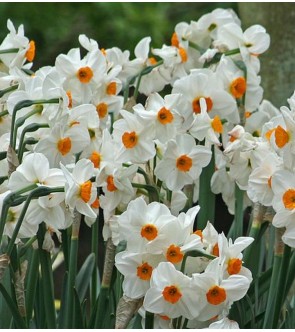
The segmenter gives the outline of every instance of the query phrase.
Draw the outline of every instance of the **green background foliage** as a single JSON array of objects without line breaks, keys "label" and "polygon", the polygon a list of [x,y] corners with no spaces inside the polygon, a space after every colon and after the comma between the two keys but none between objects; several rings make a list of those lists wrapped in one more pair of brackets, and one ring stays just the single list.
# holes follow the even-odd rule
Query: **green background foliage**
[{"label": "green background foliage", "polygon": [[0,41],[7,35],[6,21],[9,17],[16,27],[24,23],[25,35],[30,39],[35,40],[37,53],[34,62],[34,70],[46,65],[53,65],[57,55],[61,53],[67,53],[69,49],[79,46],[78,39],[79,34],[85,34],[89,37],[98,41],[100,48],[118,47],[124,50],[130,50],[132,59],[135,45],[145,36],[152,36],[152,47],[161,47],[163,43],[168,44],[175,25],[182,21],[189,22],[193,20],[197,20],[203,15],[217,8],[233,8],[237,13],[237,3],[212,3],[208,2],[190,3],[110,3],[105,2],[101,3],[0,3]]}]

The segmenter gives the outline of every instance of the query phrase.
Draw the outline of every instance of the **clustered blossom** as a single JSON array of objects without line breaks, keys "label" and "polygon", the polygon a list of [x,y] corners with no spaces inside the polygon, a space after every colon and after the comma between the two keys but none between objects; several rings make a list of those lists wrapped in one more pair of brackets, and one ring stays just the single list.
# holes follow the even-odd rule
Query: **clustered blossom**
[{"label": "clustered blossom", "polygon": [[[237,15],[231,10],[217,9],[195,21],[178,23],[172,33],[170,45],[155,48],[150,37],[143,38],[134,49],[135,58],[130,59],[130,52],[119,48],[101,49],[96,41],[84,35],[79,36],[80,46],[58,56],[54,65],[41,68],[34,73],[30,71],[35,53],[35,43],[24,36],[23,25],[16,30],[11,21],[7,22],[9,33],[0,46],[1,76],[0,89],[7,92],[1,98],[0,121],[0,152],[10,151],[9,147],[17,151],[19,164],[10,176],[5,153],[1,153],[0,168],[0,204],[1,210],[6,196],[13,192],[29,193],[36,187],[59,188],[56,192],[32,200],[22,222],[16,241],[36,235],[38,225],[44,221],[51,233],[70,227],[76,210],[83,215],[88,226],[93,225],[101,208],[105,221],[103,234],[117,245],[126,240],[126,249],[116,255],[116,268],[124,275],[123,288],[124,294],[133,299],[145,298],[139,312],[145,315],[145,310],[155,314],[155,321],[162,327],[171,327],[171,320],[180,316],[188,318],[190,327],[204,326],[212,328],[236,328],[237,324],[227,318],[231,305],[245,296],[252,280],[251,272],[243,265],[243,250],[252,243],[252,238],[240,237],[233,241],[218,233],[209,221],[205,229],[195,231],[195,219],[198,212],[199,180],[204,168],[214,159],[215,171],[211,179],[211,191],[221,195],[230,213],[235,214],[235,184],[244,191],[244,207],[252,202],[274,207],[276,213],[273,220],[274,227],[285,227],[283,242],[295,248],[295,175],[295,94],[288,100],[290,107],[275,108],[269,101],[263,100],[263,90],[260,84],[260,61],[258,56],[268,50],[270,39],[263,26],[255,25],[243,31]],[[4,231],[11,238],[24,203],[9,208]],[[202,257],[188,257],[185,265],[183,258],[196,250]],[[145,96],[145,103],[136,103],[138,92]],[[25,105],[16,112],[16,107],[25,100],[36,101]],[[188,186],[193,195],[186,194]],[[130,98],[129,89],[135,92]],[[6,49],[18,49],[10,53]]]}]

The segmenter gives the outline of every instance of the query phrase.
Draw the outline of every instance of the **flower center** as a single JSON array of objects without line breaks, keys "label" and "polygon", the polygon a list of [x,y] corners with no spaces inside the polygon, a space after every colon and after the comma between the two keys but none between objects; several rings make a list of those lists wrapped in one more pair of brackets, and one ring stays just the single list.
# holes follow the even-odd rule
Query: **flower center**
[{"label": "flower center", "polygon": [[114,177],[111,175],[110,174],[107,178],[107,190],[111,192],[113,192],[117,190],[117,188],[114,183]]},{"label": "flower center", "polygon": [[107,85],[106,93],[109,95],[116,95],[116,90],[117,90],[116,86],[116,82],[112,82]]},{"label": "flower center", "polygon": [[176,161],[176,167],[177,167],[179,171],[186,172],[190,170],[192,166],[192,159],[186,155],[181,155]]},{"label": "flower center", "polygon": [[95,168],[99,168],[100,166],[101,159],[101,155],[98,152],[94,151],[89,158],[92,162],[93,163]]},{"label": "flower center", "polygon": [[35,56],[35,43],[32,39],[29,43],[29,48],[26,52],[25,56],[27,60],[27,61],[32,62],[34,60]]},{"label": "flower center", "polygon": [[172,122],[174,118],[172,113],[167,109],[164,107],[162,107],[159,111],[157,117],[159,122],[163,125],[165,125]]},{"label": "flower center", "polygon": [[64,156],[65,155],[71,150],[71,139],[69,137],[65,137],[65,138],[60,139],[57,144],[58,151]]},{"label": "flower center", "polygon": [[128,149],[134,148],[137,144],[138,140],[138,137],[134,130],[133,132],[125,132],[122,136],[122,141],[125,147]]},{"label": "flower center", "polygon": [[150,65],[156,65],[157,63],[157,61],[155,57],[150,57],[148,58]]},{"label": "flower center", "polygon": [[207,107],[207,112],[210,112],[212,110],[213,106],[213,102],[211,98],[209,97],[198,97],[193,100],[192,105],[194,113],[197,114],[201,113],[200,99],[203,98],[205,99]]},{"label": "flower center", "polygon": [[15,212],[14,212],[10,209],[9,209],[7,214],[6,221],[6,222],[10,223],[8,222],[15,222],[16,220]]},{"label": "flower center", "polygon": [[187,52],[184,48],[180,47],[178,48],[178,52],[181,58],[182,63],[183,63],[187,62],[188,58]]},{"label": "flower center", "polygon": [[201,239],[202,241],[203,239],[203,235],[202,230],[197,230],[192,234],[194,234],[198,235]]},{"label": "flower center", "polygon": [[171,45],[178,48],[179,46],[179,41],[176,33],[175,31],[172,35],[171,40]]},{"label": "flower center", "polygon": [[286,208],[291,210],[295,208],[295,189],[288,189],[284,194],[282,199],[285,207]]},{"label": "flower center", "polygon": [[221,121],[219,117],[219,116],[216,115],[211,122],[211,125],[214,131],[220,134],[223,132],[223,126]]},{"label": "flower center", "polygon": [[219,248],[218,243],[216,243],[213,248],[212,250],[212,254],[215,256],[219,257]]},{"label": "flower center", "polygon": [[210,304],[214,305],[218,305],[225,301],[226,299],[226,294],[225,289],[216,285],[214,285],[214,286],[210,288],[208,292],[206,294],[207,300]]},{"label": "flower center", "polygon": [[275,141],[276,145],[280,148],[283,148],[288,142],[290,137],[289,136],[288,132],[283,128],[279,125],[275,130]]},{"label": "flower center", "polygon": [[152,274],[153,268],[146,262],[141,265],[137,267],[137,276],[141,279],[146,281],[150,280]]},{"label": "flower center", "polygon": [[158,235],[158,231],[156,226],[152,224],[145,224],[141,229],[141,236],[150,241],[154,240],[157,236]]},{"label": "flower center", "polygon": [[106,103],[102,102],[103,103],[99,103],[96,107],[96,110],[100,119],[104,118],[108,113],[108,105]]},{"label": "flower center", "polygon": [[92,182],[89,180],[80,185],[80,196],[82,200],[86,203],[90,200],[91,196]]},{"label": "flower center", "polygon": [[245,94],[246,90],[246,81],[244,77],[239,77],[237,78],[231,82],[230,87],[230,91],[233,96],[237,99],[242,97]]},{"label": "flower center", "polygon": [[99,199],[96,197],[95,201],[91,204],[91,207],[95,209],[98,209],[100,206]]},{"label": "flower center", "polygon": [[267,183],[268,182],[269,189],[270,188],[272,187],[272,177],[271,175],[268,179]]},{"label": "flower center", "polygon": [[86,84],[84,83],[89,83],[93,76],[93,72],[91,68],[87,66],[85,67],[83,67],[78,70],[77,75],[78,78],[81,83]]},{"label": "flower center", "polygon": [[166,301],[172,303],[170,304],[174,304],[178,302],[182,296],[182,294],[176,286],[172,285],[170,286],[166,286],[163,291],[162,294],[164,298]]},{"label": "flower center", "polygon": [[66,94],[68,98],[68,108],[72,108],[73,104],[72,94],[71,91],[67,91]]},{"label": "flower center", "polygon": [[234,274],[238,274],[240,272],[242,265],[242,260],[235,258],[233,258],[228,261],[228,265],[227,270],[230,275]]},{"label": "flower center", "polygon": [[178,263],[182,261],[184,255],[183,254],[179,246],[176,246],[172,244],[172,246],[171,244],[167,250],[166,255],[167,262],[168,261],[174,264]]}]

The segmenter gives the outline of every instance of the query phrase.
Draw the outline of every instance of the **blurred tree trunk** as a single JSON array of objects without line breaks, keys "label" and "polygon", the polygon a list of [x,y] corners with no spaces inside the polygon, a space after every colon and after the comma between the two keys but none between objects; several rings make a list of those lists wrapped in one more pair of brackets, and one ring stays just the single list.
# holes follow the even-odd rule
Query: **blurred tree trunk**
[{"label": "blurred tree trunk", "polygon": [[277,107],[287,104],[287,99],[293,94],[295,87],[295,52],[294,48],[295,14],[295,7],[294,3],[238,3],[239,15],[244,29],[255,24],[259,24],[265,27],[271,38],[271,42],[269,50],[261,56],[261,71],[262,85],[264,89],[264,98],[269,100]]}]

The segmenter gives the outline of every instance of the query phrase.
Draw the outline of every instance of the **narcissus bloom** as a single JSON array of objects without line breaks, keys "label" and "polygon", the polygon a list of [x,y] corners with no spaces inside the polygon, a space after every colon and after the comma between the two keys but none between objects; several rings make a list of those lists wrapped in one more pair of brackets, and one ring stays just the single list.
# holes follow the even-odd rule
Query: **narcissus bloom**
[{"label": "narcissus bloom", "polygon": [[236,102],[232,95],[223,89],[218,82],[218,78],[210,69],[198,69],[193,71],[190,75],[184,77],[176,81],[173,87],[172,93],[182,93],[184,98],[187,100],[190,105],[191,114],[199,114],[201,111],[200,99],[204,97],[207,107],[207,111],[212,119],[217,115],[218,115],[220,119],[226,119],[230,122],[234,121],[233,124],[239,117]]},{"label": "narcissus bloom", "polygon": [[209,147],[213,144],[220,145],[219,137],[223,132],[223,126],[220,118],[217,114],[213,119],[208,116],[207,110],[207,105],[205,99],[201,97],[200,103],[201,113],[194,115],[194,120],[189,130],[190,134],[194,137],[201,141],[205,140],[205,145]]},{"label": "narcissus bloom", "polygon": [[183,135],[179,135],[174,139],[169,141],[165,152],[164,153],[163,158],[157,165],[155,169],[155,173],[157,177],[166,183],[169,190],[180,190],[187,184],[191,184],[198,178],[202,171],[202,168],[208,165],[210,161],[212,153],[208,148],[196,144],[194,138],[189,135],[185,134]]},{"label": "narcissus bloom", "polygon": [[120,231],[122,238],[127,240],[127,249],[132,252],[146,252],[146,248],[148,243],[152,248],[152,244],[157,238],[161,239],[166,236],[162,228],[169,223],[173,229],[173,225],[177,218],[171,215],[170,211],[166,205],[157,202],[153,202],[147,205],[143,198],[139,197],[129,203],[126,211],[120,215],[118,220]]},{"label": "narcissus bloom", "polygon": [[61,164],[61,168],[64,174],[66,179],[65,188],[65,203],[69,206],[72,211],[76,208],[78,212],[91,218],[97,217],[91,206],[97,198],[97,189],[95,184],[91,182],[91,178],[94,174],[94,168],[93,164],[90,160],[86,159],[82,159],[77,162],[71,174],[66,167]]},{"label": "narcissus bloom", "polygon": [[143,305],[145,309],[150,312],[174,318],[181,316],[190,319],[192,319],[197,316],[199,311],[198,298],[197,294],[193,290],[191,284],[191,279],[183,274],[182,272],[176,270],[173,264],[162,262],[153,272],[151,280],[151,287],[146,294]]},{"label": "narcissus bloom", "polygon": [[116,262],[115,264],[120,273],[124,275],[124,280],[122,285],[124,293],[129,297],[134,299],[143,297],[146,293],[150,286],[150,282],[152,275],[153,271],[163,259],[163,255],[158,255],[135,253],[131,253],[127,251],[117,253],[116,258]]},{"label": "narcissus bloom", "polygon": [[195,288],[195,296],[201,296],[199,304],[199,313],[198,320],[204,321],[214,317],[230,306],[232,302],[237,301],[243,297],[244,297],[250,285],[249,279],[241,275],[230,275],[226,280],[222,279],[222,266],[219,257],[210,262],[203,274],[193,274],[192,279],[192,283]]},{"label": "narcissus bloom", "polygon": [[147,98],[145,109],[141,104],[137,104],[134,109],[138,116],[148,120],[155,129],[155,139],[158,139],[160,142],[165,143],[170,139],[174,138],[176,134],[182,123],[182,118],[178,111],[180,108],[180,94],[171,95],[167,95],[163,98],[157,93],[153,93]]},{"label": "narcissus bloom", "polygon": [[294,224],[295,202],[295,179],[294,172],[287,170],[279,170],[273,174],[272,179],[272,189],[274,193],[274,196],[272,204],[274,209],[276,212],[272,222],[275,227],[286,227],[286,230],[282,238],[285,243],[292,247],[295,247],[295,228]]},{"label": "narcissus bloom", "polygon": [[247,193],[250,199],[254,202],[258,202],[265,206],[271,206],[274,196],[272,188],[272,175],[278,170],[283,168],[283,162],[281,158],[275,153],[269,152],[269,154],[261,164],[261,165],[254,169],[253,170],[249,177]]},{"label": "narcissus bloom", "polygon": [[9,182],[8,187],[13,191],[21,189],[30,185],[35,184],[39,186],[56,187],[64,186],[65,180],[64,176],[61,170],[56,168],[50,168],[48,159],[41,153],[32,153],[25,156],[21,165],[18,166],[15,172],[12,173]]},{"label": "narcissus bloom", "polygon": [[116,208],[120,204],[128,204],[130,200],[134,198],[136,191],[132,186],[131,182],[135,175],[138,167],[136,165],[132,165],[129,167],[122,167],[114,168],[111,170],[107,170],[105,169],[101,170],[97,176],[96,181],[98,187],[102,187],[105,195],[100,197],[102,198],[100,200],[102,208],[111,211]]},{"label": "narcissus bloom", "polygon": [[36,144],[35,151],[43,153],[48,159],[51,167],[57,167],[61,161],[64,165],[73,162],[74,162],[74,154],[80,152],[89,144],[90,140],[89,134],[87,129],[79,125],[75,125],[70,128],[64,124],[57,123],[46,137],[43,138]]},{"label": "narcissus bloom", "polygon": [[121,114],[124,119],[117,120],[114,124],[114,133],[113,131],[114,140],[118,146],[118,152],[117,161],[124,162],[143,163],[154,157],[156,152],[153,141],[154,135],[154,129],[149,125],[148,121],[144,120],[133,114],[122,109]]}]

